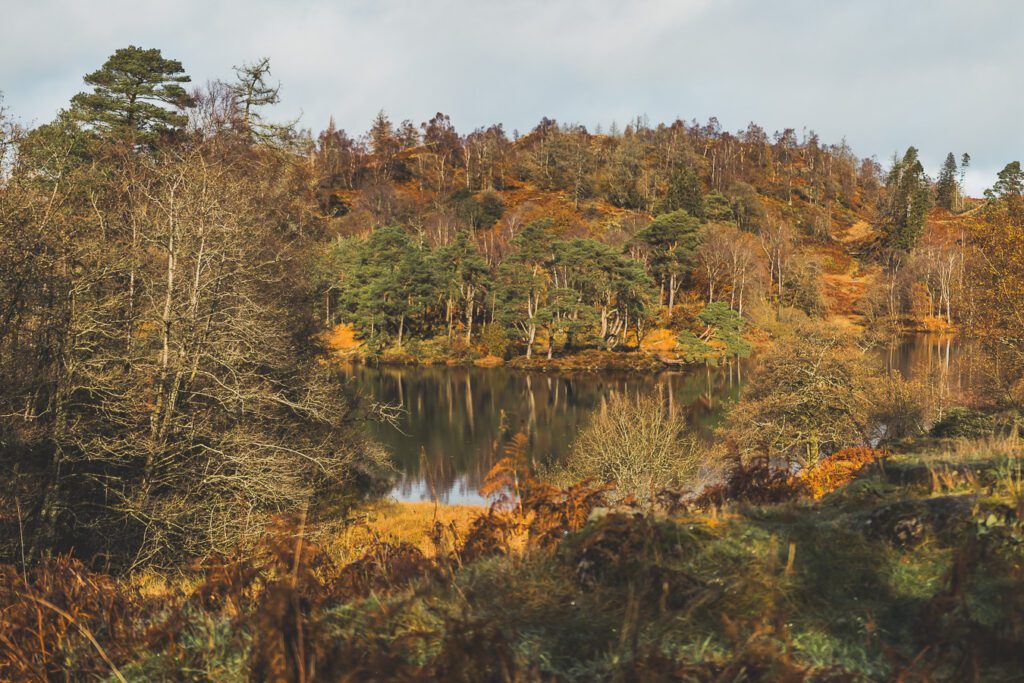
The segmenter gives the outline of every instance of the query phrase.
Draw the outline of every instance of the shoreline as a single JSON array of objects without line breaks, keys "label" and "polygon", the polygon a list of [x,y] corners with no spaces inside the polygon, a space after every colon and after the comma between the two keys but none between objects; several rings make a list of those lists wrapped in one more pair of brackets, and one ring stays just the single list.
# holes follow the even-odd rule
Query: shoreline
[{"label": "shoreline", "polygon": [[475,358],[418,358],[411,356],[390,356],[371,358],[356,353],[344,354],[333,352],[329,354],[329,362],[358,364],[367,366],[402,367],[455,367],[500,368],[528,372],[622,372],[653,373],[675,369],[679,370],[697,368],[706,365],[721,365],[733,359],[723,357],[698,361],[687,361],[664,352],[638,351],[608,351],[592,349],[574,352],[549,358],[542,354],[528,358],[524,355],[514,357],[507,360],[491,356]]}]

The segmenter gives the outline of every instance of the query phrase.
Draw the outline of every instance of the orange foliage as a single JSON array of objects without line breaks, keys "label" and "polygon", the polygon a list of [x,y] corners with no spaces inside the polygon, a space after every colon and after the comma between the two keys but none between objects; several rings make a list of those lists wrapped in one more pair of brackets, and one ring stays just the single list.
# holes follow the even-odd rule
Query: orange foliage
[{"label": "orange foliage", "polygon": [[[144,605],[138,601],[138,594],[119,587],[109,576],[91,572],[79,561],[64,556],[43,561],[24,575],[8,564],[0,569],[0,681],[63,680],[70,665],[82,678],[102,678],[111,674],[123,681],[112,660],[123,658],[123,654],[147,637],[142,625]],[[76,656],[71,661],[66,655],[73,650]],[[103,646],[98,642],[97,637],[104,638]]]},{"label": "orange foliage", "polygon": [[[770,504],[807,497],[817,500],[849,483],[862,471],[881,457],[881,452],[867,447],[851,447],[839,451],[802,470],[794,476],[781,469],[771,467],[766,459],[757,459],[746,464],[738,462],[727,476],[725,482],[708,488],[692,502],[692,507],[699,509],[719,508],[729,502],[738,502],[758,504]],[[676,507],[687,507],[677,503]],[[671,502],[670,498],[665,498],[666,502]]]},{"label": "orange foliage", "polygon": [[356,338],[356,333],[354,328],[347,324],[339,324],[324,333],[324,341],[329,351],[333,354],[345,355],[359,348],[363,343]]},{"label": "orange foliage", "polygon": [[876,461],[880,455],[879,451],[866,447],[851,447],[839,451],[834,454],[819,461],[815,466],[807,468],[801,471],[797,478],[806,488],[808,495],[816,500],[820,499],[825,495],[838,489],[850,482],[866,467]]},{"label": "orange foliage", "polygon": [[463,549],[463,555],[468,559],[490,554],[507,554],[533,544],[545,547],[552,545],[569,532],[576,531],[583,527],[593,509],[607,504],[606,493],[614,487],[610,485],[591,486],[588,482],[582,482],[563,490],[540,481],[530,472],[525,453],[527,436],[519,432],[506,447],[506,456],[493,466],[480,489],[481,495],[495,499],[487,514],[478,518],[471,527]]}]

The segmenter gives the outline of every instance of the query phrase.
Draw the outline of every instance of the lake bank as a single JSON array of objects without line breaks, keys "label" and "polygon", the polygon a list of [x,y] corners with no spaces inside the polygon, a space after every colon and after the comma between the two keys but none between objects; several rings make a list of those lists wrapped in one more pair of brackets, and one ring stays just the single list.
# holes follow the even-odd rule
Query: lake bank
[{"label": "lake bank", "polygon": [[[465,347],[445,338],[422,341],[412,340],[401,346],[390,346],[370,352],[366,343],[359,339],[354,329],[341,323],[322,335],[330,362],[342,364],[357,363],[367,365],[394,366],[503,367],[550,372],[628,371],[648,373],[661,371],[666,368],[693,367],[730,362],[730,355],[713,344],[709,352],[699,357],[690,357],[681,351],[674,331],[658,327],[648,334],[638,348],[627,346],[614,349],[594,348],[561,348],[549,357],[543,340],[536,342],[533,354],[510,355],[507,348],[495,353],[489,349]],[[760,338],[749,340],[757,349],[765,346],[767,340]]]}]

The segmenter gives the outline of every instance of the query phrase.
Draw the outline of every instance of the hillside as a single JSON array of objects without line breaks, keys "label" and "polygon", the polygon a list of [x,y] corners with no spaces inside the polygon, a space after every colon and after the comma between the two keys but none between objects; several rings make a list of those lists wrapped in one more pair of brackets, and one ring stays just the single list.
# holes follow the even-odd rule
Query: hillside
[{"label": "hillside", "polygon": [[[786,307],[856,329],[954,329],[961,305],[963,256],[972,213],[957,184],[940,199],[911,148],[886,175],[873,159],[858,159],[846,146],[825,145],[811,132],[799,139],[791,129],[769,136],[755,125],[732,135],[714,122],[631,125],[614,134],[596,134],[546,119],[526,135],[509,139],[499,125],[462,136],[441,113],[420,127],[394,125],[381,113],[366,137],[354,139],[342,131],[325,130],[312,153],[326,234],[335,236],[323,266],[323,315],[328,325],[342,324],[363,353],[397,362],[416,359],[448,361],[559,351],[562,356],[584,348],[652,348],[646,337],[682,336],[677,344],[657,343],[658,351],[674,360],[699,361],[728,353],[719,324],[698,319],[706,306],[721,300],[748,322],[748,337],[767,308]],[[352,253],[381,226],[402,226],[392,259],[409,258],[411,271],[390,273]],[[525,280],[503,277],[503,267],[534,262],[529,301],[523,301]],[[405,292],[403,307],[374,301],[373,287]],[[471,257],[483,259],[478,268],[489,273],[476,281],[455,262]],[[552,294],[556,288],[571,290],[583,308],[560,303]],[[440,258],[441,282],[414,268]],[[614,273],[633,264],[645,270],[646,278]],[[613,252],[627,260],[588,271]],[[624,278],[603,294],[595,281]],[[951,270],[941,260],[954,251],[959,261]],[[464,344],[456,348],[452,340],[469,326]],[[459,239],[474,249],[457,256]],[[401,347],[411,339],[413,352]]]}]

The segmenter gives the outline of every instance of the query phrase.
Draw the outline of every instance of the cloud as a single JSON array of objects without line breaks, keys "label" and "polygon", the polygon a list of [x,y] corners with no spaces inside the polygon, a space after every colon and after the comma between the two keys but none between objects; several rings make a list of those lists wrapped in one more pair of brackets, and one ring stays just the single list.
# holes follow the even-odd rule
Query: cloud
[{"label": "cloud", "polygon": [[728,130],[742,129],[752,119],[771,131],[788,127],[814,129],[829,143],[846,139],[858,154],[886,159],[913,143],[933,174],[948,151],[971,153],[974,160],[968,188],[978,194],[1006,162],[1024,157],[1024,93],[1013,80],[1024,68],[1019,31],[1024,22],[1024,4],[1009,0],[868,0],[826,3],[809,0],[392,0],[187,0],[141,3],[122,0],[37,0],[6,9],[0,42],[0,87],[10,108],[26,122],[45,122],[82,87],[80,76],[98,67],[115,48],[130,44],[161,48],[165,55],[181,60],[195,82],[230,77],[232,65],[267,55],[282,86],[281,118],[303,113],[303,125],[319,130],[333,115],[340,127],[361,132],[382,107],[395,119],[425,120],[437,111],[447,112],[462,132],[499,121],[511,129],[528,130],[544,115],[592,126],[646,114],[651,121],[717,117]]}]

